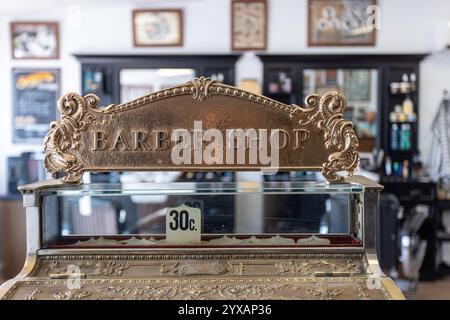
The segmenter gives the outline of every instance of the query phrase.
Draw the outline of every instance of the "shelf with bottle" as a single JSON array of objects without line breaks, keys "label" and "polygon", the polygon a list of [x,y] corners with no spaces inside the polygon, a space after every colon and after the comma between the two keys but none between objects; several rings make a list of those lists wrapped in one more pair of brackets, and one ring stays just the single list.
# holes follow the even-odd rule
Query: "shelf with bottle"
[{"label": "shelf with bottle", "polygon": [[408,122],[412,123],[417,121],[417,115],[415,111],[415,108],[413,99],[408,95],[407,94],[403,100],[402,100],[401,104],[398,103],[394,105],[393,109],[390,113],[389,116],[389,120],[391,123],[404,122]]},{"label": "shelf with bottle", "polygon": [[412,124],[408,123],[393,123],[390,127],[390,133],[389,137],[390,139],[389,144],[389,148],[391,152],[407,152],[413,150],[413,145],[414,133]]},{"label": "shelf with bottle", "polygon": [[279,71],[273,72],[267,85],[267,92],[271,95],[289,95],[294,93],[293,86],[292,75],[291,77],[290,72],[286,71],[280,69]]},{"label": "shelf with bottle", "polygon": [[382,181],[408,181],[414,179],[419,179],[424,176],[423,169],[423,165],[421,160],[420,153],[411,153],[407,156],[405,155],[393,154],[386,156],[383,162],[383,166],[380,170]]},{"label": "shelf with bottle", "polygon": [[111,68],[94,66],[87,66],[82,68],[82,91],[83,95],[93,93],[99,97],[102,103],[102,104],[106,105],[119,102],[115,97],[112,90],[113,86],[112,72]]},{"label": "shelf with bottle", "polygon": [[408,159],[398,159],[395,157],[387,156],[384,162],[384,175],[382,176],[399,177],[406,178],[410,176],[411,171],[410,164],[411,161]]},{"label": "shelf with bottle", "polygon": [[391,82],[390,85],[390,94],[393,95],[402,95],[416,93],[417,91],[417,78],[415,73],[414,72],[409,74],[407,73],[403,73],[402,77],[400,82]]},{"label": "shelf with bottle", "polygon": [[410,152],[415,150],[414,146],[415,136],[417,132],[417,116],[413,99],[412,99],[409,94],[403,98],[401,102],[394,105],[393,110],[389,113],[388,140],[390,153],[395,153],[399,155],[410,156]]},{"label": "shelf with bottle", "polygon": [[83,91],[92,93],[99,92],[103,92],[105,89],[105,71],[101,69],[97,68],[90,68],[83,71]]}]

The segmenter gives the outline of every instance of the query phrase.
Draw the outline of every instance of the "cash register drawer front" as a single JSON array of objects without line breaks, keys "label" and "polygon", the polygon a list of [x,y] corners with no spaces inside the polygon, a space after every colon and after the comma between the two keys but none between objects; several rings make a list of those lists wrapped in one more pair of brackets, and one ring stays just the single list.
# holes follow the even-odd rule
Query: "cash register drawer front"
[{"label": "cash register drawer front", "polygon": [[50,255],[38,256],[36,263],[28,276],[21,279],[16,278],[5,284],[0,290],[1,299],[61,299],[65,300],[116,299],[229,299],[233,300],[252,299],[319,299],[323,300],[368,299],[403,299],[403,296],[392,281],[369,268],[364,254],[249,254],[216,254],[204,255],[188,254],[171,256],[166,254],[89,255]]}]

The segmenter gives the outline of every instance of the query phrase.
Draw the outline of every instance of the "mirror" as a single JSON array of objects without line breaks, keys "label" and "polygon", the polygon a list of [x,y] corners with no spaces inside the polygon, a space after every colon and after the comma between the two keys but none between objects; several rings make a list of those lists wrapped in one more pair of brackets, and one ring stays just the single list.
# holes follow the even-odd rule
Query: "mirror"
[{"label": "mirror", "polygon": [[127,102],[150,93],[181,84],[193,79],[195,76],[195,70],[187,68],[157,68],[153,69],[122,69],[120,72],[120,102],[122,103]]},{"label": "mirror", "polygon": [[366,152],[372,152],[376,145],[377,128],[378,96],[377,92],[378,88],[378,71],[375,69],[337,69],[331,68],[329,69],[305,69],[303,72],[303,98],[310,94],[315,93],[322,95],[329,91],[338,91],[344,94],[347,99],[347,108],[344,114],[345,119],[353,121],[360,143],[359,151]]}]

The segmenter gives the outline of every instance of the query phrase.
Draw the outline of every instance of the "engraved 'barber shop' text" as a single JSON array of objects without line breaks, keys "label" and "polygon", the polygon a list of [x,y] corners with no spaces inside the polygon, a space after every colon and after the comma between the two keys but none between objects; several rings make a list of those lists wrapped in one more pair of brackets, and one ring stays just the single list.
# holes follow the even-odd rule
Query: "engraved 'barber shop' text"
[{"label": "engraved 'barber shop' text", "polygon": [[305,141],[309,138],[310,132],[305,129],[293,129],[291,133],[284,129],[255,129],[251,128],[241,129],[237,128],[222,130],[211,128],[204,130],[202,126],[202,121],[194,121],[193,129],[186,129],[180,128],[171,130],[149,129],[134,129],[127,131],[120,129],[110,136],[105,131],[97,130],[92,132],[92,151],[98,151],[145,152],[171,150],[172,161],[175,165],[204,164],[242,164],[278,166],[278,151],[285,148],[290,147],[294,150],[303,150]]}]

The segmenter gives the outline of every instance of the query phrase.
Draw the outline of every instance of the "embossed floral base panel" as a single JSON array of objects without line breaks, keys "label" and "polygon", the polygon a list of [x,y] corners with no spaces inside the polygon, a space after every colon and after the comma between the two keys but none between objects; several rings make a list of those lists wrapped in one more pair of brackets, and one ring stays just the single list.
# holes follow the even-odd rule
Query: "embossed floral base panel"
[{"label": "embossed floral base panel", "polygon": [[171,299],[195,300],[224,299],[236,300],[251,299],[320,299],[324,300],[339,299],[387,299],[391,298],[381,280],[379,289],[370,289],[367,285],[367,278],[328,278],[314,279],[295,277],[275,278],[236,278],[216,279],[212,278],[174,279],[147,279],[143,280],[131,279],[108,279],[80,280],[78,284],[72,281],[64,280],[32,280],[18,281],[4,298],[9,299],[55,299],[64,300],[119,299],[144,299],[148,300]]},{"label": "embossed floral base panel", "polygon": [[109,255],[105,254],[69,255],[42,255],[38,257],[27,278],[12,280],[2,299],[239,299],[390,299],[394,297],[390,292],[394,283],[389,279],[371,272],[364,255],[360,254],[253,254],[131,254]]},{"label": "embossed floral base panel", "polygon": [[129,255],[40,255],[30,275],[36,278],[46,278],[50,277],[59,278],[75,270],[84,277],[95,278],[108,276],[141,278],[154,277],[181,276],[195,276],[206,275],[227,277],[232,276],[270,276],[285,275],[308,276],[323,276],[329,274],[337,274],[349,276],[367,276],[366,267],[366,262],[362,254],[337,254],[331,255],[319,254],[292,254],[280,255],[258,254],[234,255],[225,254],[221,255],[215,254],[206,255],[186,254],[131,254]]}]

